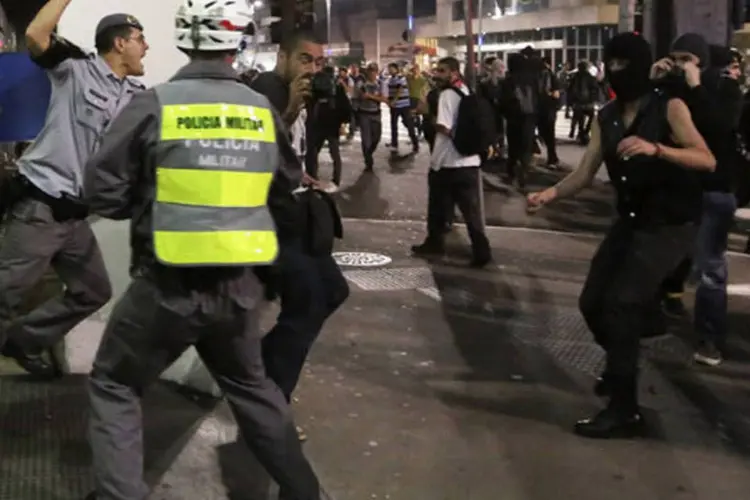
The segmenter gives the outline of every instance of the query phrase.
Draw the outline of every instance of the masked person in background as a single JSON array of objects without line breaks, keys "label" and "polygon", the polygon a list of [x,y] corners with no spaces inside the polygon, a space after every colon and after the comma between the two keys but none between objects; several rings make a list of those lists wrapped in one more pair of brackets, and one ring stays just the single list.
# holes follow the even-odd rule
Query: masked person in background
[{"label": "masked person in background", "polygon": [[579,167],[556,185],[542,192],[529,195],[528,202],[532,211],[557,199],[570,197],[592,183],[601,164],[605,163],[617,197],[616,205],[618,217],[594,255],[579,301],[581,312],[596,341],[607,352],[605,369],[595,388],[597,394],[610,399],[606,408],[592,418],[581,420],[575,426],[576,433],[591,438],[625,437],[640,434],[645,427],[638,403],[637,388],[640,339],[651,332],[658,308],[655,299],[664,279],[689,252],[696,234],[696,225],[700,218],[701,190],[697,173],[714,169],[717,162],[694,125],[684,102],[653,90],[649,75],[652,58],[650,45],[640,35],[625,33],[614,36],[605,47],[606,75],[618,98],[601,109],[592,127],[592,136]]},{"label": "masked person in background", "polygon": [[685,259],[677,270],[665,283],[665,309],[673,314],[680,314],[684,311],[681,296],[685,282],[692,269],[698,281],[693,316],[698,340],[694,357],[696,362],[715,367],[722,361],[728,327],[727,297],[728,269],[725,254],[727,250],[729,232],[733,224],[737,202],[735,197],[736,181],[735,173],[741,166],[738,162],[736,137],[742,110],[742,95],[738,82],[740,59],[726,47],[714,46],[710,48],[698,34],[685,34],[674,41],[669,58],[658,62],[651,73],[668,93],[683,96],[693,115],[697,126],[717,160],[716,170],[701,176],[703,190],[702,217],[692,259]]},{"label": "masked person in background", "polygon": [[501,101],[501,111],[507,122],[506,130],[508,146],[507,174],[509,183],[517,182],[520,189],[524,189],[526,185],[526,176],[531,168],[535,139],[535,133],[539,108],[539,87],[532,61],[519,54],[510,54],[508,58],[508,71],[500,89]]}]

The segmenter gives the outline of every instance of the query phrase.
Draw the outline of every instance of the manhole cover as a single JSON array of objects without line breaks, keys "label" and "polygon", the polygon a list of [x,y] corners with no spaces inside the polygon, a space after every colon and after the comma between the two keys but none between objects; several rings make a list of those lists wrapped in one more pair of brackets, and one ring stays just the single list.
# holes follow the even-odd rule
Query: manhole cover
[{"label": "manhole cover", "polygon": [[386,265],[392,262],[391,258],[385,255],[375,253],[361,252],[336,252],[332,254],[337,264],[341,266],[360,267],[377,267]]}]

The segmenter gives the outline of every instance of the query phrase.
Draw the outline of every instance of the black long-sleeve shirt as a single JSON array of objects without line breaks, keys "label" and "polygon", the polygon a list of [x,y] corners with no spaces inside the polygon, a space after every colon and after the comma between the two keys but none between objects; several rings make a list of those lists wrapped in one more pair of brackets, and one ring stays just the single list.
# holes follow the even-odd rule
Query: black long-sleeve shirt
[{"label": "black long-sleeve shirt", "polygon": [[690,110],[696,127],[703,137],[716,158],[717,162],[715,171],[710,173],[703,173],[701,177],[703,188],[707,191],[731,192],[733,188],[732,182],[733,178],[732,171],[735,159],[736,136],[742,111],[742,94],[737,82],[731,79],[723,78],[710,79],[705,83],[694,88],[685,93],[684,98]]}]

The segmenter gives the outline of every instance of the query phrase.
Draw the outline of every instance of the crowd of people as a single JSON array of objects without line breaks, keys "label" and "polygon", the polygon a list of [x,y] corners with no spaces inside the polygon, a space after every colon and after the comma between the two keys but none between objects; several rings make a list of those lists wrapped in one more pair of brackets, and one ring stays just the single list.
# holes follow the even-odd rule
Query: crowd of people
[{"label": "crowd of people", "polygon": [[[96,54],[89,54],[54,32],[70,0],[49,0],[28,27],[26,41],[33,61],[49,73],[54,93],[43,130],[17,161],[18,173],[3,181],[4,237],[0,252],[0,353],[33,375],[48,378],[60,375],[44,354],[77,324],[112,299],[112,286],[88,216],[130,221],[132,282],[111,312],[89,376],[89,432],[96,486],[89,500],[142,500],[150,494],[144,479],[140,399],[146,389],[191,345],[195,348],[227,398],[245,442],[281,488],[280,500],[318,500],[323,498],[317,477],[304,455],[289,407],[308,353],[327,319],[346,301],[350,287],[332,256],[334,240],[342,236],[342,221],[329,194],[338,188],[342,166],[338,148],[343,124],[350,123],[348,135],[360,130],[364,171],[372,171],[382,131],[381,107],[389,108],[392,134],[389,147],[398,150],[397,122],[406,126],[413,154],[419,151],[422,134],[430,149],[426,238],[411,250],[419,257],[441,255],[456,205],[461,212],[472,244],[471,267],[484,268],[493,258],[479,208],[480,169],[506,142],[509,178],[525,189],[537,132],[546,145],[549,167],[557,166],[553,124],[563,103],[571,108],[577,136],[587,148],[579,166],[554,186],[526,195],[530,213],[582,191],[605,163],[616,195],[617,217],[593,258],[579,302],[582,315],[607,358],[594,390],[608,401],[603,411],[574,425],[578,435],[595,438],[638,435],[645,428],[638,401],[639,344],[642,338],[666,333],[668,314],[684,314],[680,297],[691,275],[698,281],[693,321],[697,337],[695,360],[711,367],[720,364],[726,351],[728,271],[725,254],[733,216],[747,183],[740,81],[741,55],[727,47],[709,46],[699,34],[683,34],[673,42],[669,56],[654,62],[649,43],[636,33],[620,33],[607,42],[602,68],[594,75],[584,64],[563,79],[530,47],[508,57],[507,72],[497,58],[488,60],[476,93],[464,79],[458,59],[443,57],[428,77],[415,65],[405,73],[400,66],[336,69],[324,59],[322,45],[303,32],[281,42],[276,69],[247,77],[231,67],[243,34],[232,27],[248,23],[252,10],[231,0],[186,0],[176,15],[175,44],[190,60],[170,81],[146,90],[135,78],[144,74],[143,59],[150,46],[136,17],[117,13],[103,18],[96,29]],[[15,314],[21,299],[51,265],[65,285],[63,293],[23,317]],[[258,319],[264,303],[279,298],[281,309],[274,328],[262,336]],[[320,182],[317,157],[327,141],[334,163],[333,184]],[[304,135],[304,151],[293,146],[295,129]]]}]

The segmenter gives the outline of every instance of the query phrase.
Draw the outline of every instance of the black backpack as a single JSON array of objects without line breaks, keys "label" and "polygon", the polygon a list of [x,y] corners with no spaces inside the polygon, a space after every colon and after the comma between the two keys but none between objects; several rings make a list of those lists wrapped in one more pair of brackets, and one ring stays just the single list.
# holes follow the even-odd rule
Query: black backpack
[{"label": "black backpack", "polygon": [[457,88],[451,87],[460,97],[459,109],[453,132],[453,143],[458,153],[464,156],[471,156],[486,153],[489,147],[495,144],[497,137],[496,123],[491,103],[474,93],[465,94]]}]

